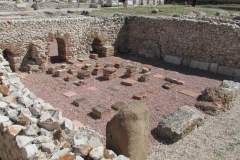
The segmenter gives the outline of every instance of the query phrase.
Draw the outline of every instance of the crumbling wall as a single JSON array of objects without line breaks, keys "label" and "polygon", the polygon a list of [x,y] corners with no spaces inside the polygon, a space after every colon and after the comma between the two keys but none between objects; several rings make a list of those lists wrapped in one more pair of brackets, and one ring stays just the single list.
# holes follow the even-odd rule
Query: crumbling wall
[{"label": "crumbling wall", "polygon": [[132,53],[144,55],[148,57],[164,57],[165,54],[168,54],[182,57],[189,60],[197,60],[207,62],[212,62],[217,63],[221,65],[233,67],[240,67],[240,27],[232,22],[230,23],[216,22],[212,20],[212,22],[202,20],[182,18],[164,17],[159,17],[155,18],[149,17],[144,17],[130,16],[127,20],[127,40],[128,48],[130,48]]},{"label": "crumbling wall", "polygon": [[[182,17],[161,17],[155,18],[151,17],[125,16],[117,13],[114,17],[101,18],[81,16],[74,18],[66,18],[61,17],[49,19],[36,19],[20,20],[0,21],[1,35],[0,39],[1,49],[7,49],[12,52],[12,57],[16,70],[21,67],[23,59],[30,54],[32,41],[37,40],[41,40],[47,44],[45,49],[46,51],[45,55],[48,56],[50,50],[49,46],[54,39],[59,39],[65,46],[65,50],[66,60],[70,60],[87,57],[92,53],[96,43],[94,43],[98,37],[102,37],[105,41],[100,45],[114,46],[119,52],[123,52],[144,55],[147,57],[164,57],[166,55],[172,55],[184,58],[180,63],[186,63],[187,67],[191,60],[211,63],[218,66],[223,66],[224,74],[230,69],[224,67],[229,67],[240,68],[240,57],[239,53],[240,47],[240,21],[221,20],[217,21],[205,18],[201,19],[191,19]],[[210,68],[208,66],[204,68]]]},{"label": "crumbling wall", "polygon": [[8,63],[0,53],[0,160],[7,160],[9,159],[14,160],[61,160],[70,159],[74,160],[93,159],[112,159],[114,158],[119,159],[124,158],[129,159],[123,156],[117,156],[113,151],[106,149],[100,140],[103,136],[86,126],[78,125],[73,121],[62,116],[63,114],[61,111],[55,108],[50,104],[39,98],[21,83],[20,79],[17,74],[12,72]]},{"label": "crumbling wall", "polygon": [[81,58],[89,56],[92,49],[92,44],[95,38],[100,36],[104,38],[105,40],[103,45],[116,46],[116,45],[120,30],[121,30],[124,23],[124,16],[116,16],[109,18],[102,19],[91,17],[80,16],[76,18],[64,18],[42,19],[15,20],[4,21],[0,21],[1,34],[0,41],[0,49],[4,50],[7,49],[13,53],[14,65],[16,70],[21,68],[23,59],[28,58],[30,54],[33,40],[40,40],[46,43],[45,54],[49,55],[50,50],[49,46],[54,39],[59,39],[64,43],[65,47],[65,51],[66,59],[68,60]]}]

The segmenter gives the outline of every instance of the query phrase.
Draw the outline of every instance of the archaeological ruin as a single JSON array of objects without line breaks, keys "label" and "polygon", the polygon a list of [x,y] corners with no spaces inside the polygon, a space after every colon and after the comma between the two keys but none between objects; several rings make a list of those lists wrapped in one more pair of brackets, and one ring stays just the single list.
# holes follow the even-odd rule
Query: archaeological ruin
[{"label": "archaeological ruin", "polygon": [[[82,1],[78,3],[72,0],[65,3],[52,1],[36,3],[32,2],[24,3],[20,0],[8,3],[0,3],[3,11],[22,11],[37,10],[38,14],[19,18],[18,16],[5,18],[0,16],[0,160],[12,159],[17,160],[79,160],[84,159],[105,160],[128,160],[161,159],[162,153],[159,149],[164,145],[169,146],[181,143],[189,134],[201,129],[206,121],[213,119],[234,108],[239,99],[240,85],[240,20],[235,20],[205,17],[199,18],[188,16],[176,16],[172,17],[162,16],[157,17],[128,15],[119,13],[106,17],[99,17],[89,16],[87,11],[77,16],[71,16],[71,9],[77,7],[88,8],[98,8],[104,5],[109,6],[117,5],[118,1]],[[133,4],[164,4],[164,1],[144,1],[129,1]],[[70,9],[65,11],[70,15],[40,11],[49,8],[53,10],[58,9]],[[234,143],[236,148],[239,143]]]}]

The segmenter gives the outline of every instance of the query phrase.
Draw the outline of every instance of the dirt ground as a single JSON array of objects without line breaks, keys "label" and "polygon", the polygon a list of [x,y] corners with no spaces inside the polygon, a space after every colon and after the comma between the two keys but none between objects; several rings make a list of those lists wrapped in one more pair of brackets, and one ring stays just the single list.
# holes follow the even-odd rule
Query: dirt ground
[{"label": "dirt ground", "polygon": [[[82,65],[89,63],[95,66],[96,63],[113,63],[117,61],[122,61],[124,66],[131,65],[137,66],[138,70],[137,75],[131,79],[137,80],[142,74],[141,70],[146,64],[152,66],[152,70],[150,74],[150,82],[139,82],[133,86],[124,86],[120,84],[123,79],[122,76],[126,70],[125,67],[116,70],[118,77],[112,80],[108,81],[103,80],[102,73],[96,76],[86,79],[87,84],[82,86],[77,86],[72,83],[78,79],[76,78],[67,83],[63,79],[68,73],[60,77],[55,77],[45,73],[28,75],[22,79],[23,84],[38,96],[56,107],[60,108],[63,112],[64,116],[72,120],[77,120],[97,131],[101,134],[105,135],[106,124],[117,112],[113,110],[109,116],[99,119],[91,114],[92,108],[100,104],[104,104],[110,107],[114,103],[121,101],[129,103],[135,101],[132,97],[135,93],[143,92],[147,92],[147,98],[140,100],[147,105],[150,111],[149,149],[149,159],[215,159],[228,157],[220,150],[225,147],[227,152],[236,154],[233,159],[237,158],[236,149],[239,141],[240,117],[240,111],[236,112],[236,107],[230,111],[222,114],[216,117],[207,116],[206,123],[199,129],[184,139],[172,145],[167,145],[158,140],[154,131],[161,119],[168,115],[183,105],[194,105],[196,101],[196,97],[189,96],[179,93],[179,91],[186,89],[199,94],[207,87],[212,86],[219,86],[224,79],[232,80],[234,78],[226,76],[219,75],[209,72],[170,64],[156,58],[146,58],[133,55],[125,55],[121,54],[114,57],[100,58],[96,60],[91,59],[83,62],[77,62],[71,65],[67,63],[67,67],[74,68],[79,71]],[[178,85],[172,89],[168,90],[161,88],[166,81],[164,79],[154,77],[157,73],[166,77],[175,78],[187,82],[183,85]],[[70,103],[77,98],[84,98],[88,99],[89,103],[82,106],[76,107]],[[62,94],[69,91],[77,93],[77,95],[69,98]],[[152,88],[158,89],[161,91],[155,95],[146,91]],[[120,91],[114,91],[107,88],[111,86],[116,86],[120,87]],[[233,138],[238,136],[238,142]],[[224,143],[226,139],[228,144]],[[238,119],[233,118],[238,116]]]}]

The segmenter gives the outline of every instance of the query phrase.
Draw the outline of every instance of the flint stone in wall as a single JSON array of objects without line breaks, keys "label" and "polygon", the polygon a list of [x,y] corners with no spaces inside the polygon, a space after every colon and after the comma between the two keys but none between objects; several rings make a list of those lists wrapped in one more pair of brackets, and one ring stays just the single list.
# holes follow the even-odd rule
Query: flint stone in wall
[{"label": "flint stone in wall", "polygon": [[170,55],[167,54],[163,56],[164,61],[170,63],[178,65],[181,65],[183,58],[181,57]]},{"label": "flint stone in wall", "polygon": [[86,145],[74,145],[73,148],[73,153],[74,151],[75,155],[78,155],[82,157],[86,157],[90,154],[89,153],[92,149],[93,148],[89,145],[85,144]]},{"label": "flint stone in wall", "polygon": [[147,107],[147,106],[140,102],[133,102],[123,109],[116,115],[107,123],[106,132],[106,148],[109,149],[113,150],[116,154],[122,154],[130,158],[130,159],[145,160],[147,159],[147,145],[148,141],[149,121],[149,111]]},{"label": "flint stone in wall", "polygon": [[85,160],[80,156],[76,156],[76,160]]},{"label": "flint stone in wall", "polygon": [[72,132],[73,130],[74,132],[74,125],[72,121],[68,119],[67,118],[64,122],[64,129],[66,134],[68,134]]},{"label": "flint stone in wall", "polygon": [[62,116],[62,112],[58,110],[55,110],[52,115],[53,118],[57,120],[59,120],[63,118]]},{"label": "flint stone in wall", "polygon": [[5,111],[10,118],[11,120],[16,121],[18,116],[18,111],[15,110],[10,108],[6,108]]},{"label": "flint stone in wall", "polygon": [[89,136],[87,132],[85,131],[81,131],[77,132],[74,136],[74,145],[83,145],[81,144],[85,145],[83,144],[88,144],[88,136]]},{"label": "flint stone in wall", "polygon": [[158,126],[157,129],[158,136],[162,138],[167,140],[169,143],[173,143],[181,139],[187,135],[197,127],[201,122],[204,119],[205,115],[195,108],[190,106],[185,105],[185,106],[180,107],[179,109],[168,116],[161,121]]},{"label": "flint stone in wall", "polygon": [[39,128],[35,125],[27,125],[25,131],[24,131],[26,135],[31,136],[36,136],[38,134],[39,130]]},{"label": "flint stone in wall", "polygon": [[19,116],[17,118],[18,123],[25,124],[36,124],[38,121],[38,119],[34,117],[32,117],[32,115],[28,108],[24,108],[22,109],[21,110]]},{"label": "flint stone in wall", "polygon": [[36,145],[34,144],[30,144],[28,145],[23,147],[21,151],[22,151],[22,155],[24,159],[28,159],[32,157],[38,153],[38,149]]},{"label": "flint stone in wall", "polygon": [[[4,122],[9,121],[9,117],[1,115],[0,116],[0,124]],[[1,105],[1,104],[0,103],[0,105]]]},{"label": "flint stone in wall", "polygon": [[12,136],[16,136],[23,128],[26,128],[20,125],[9,125],[8,127],[7,125],[7,129],[8,133]]},{"label": "flint stone in wall", "polygon": [[25,136],[19,136],[21,135],[17,136],[16,137],[17,146],[20,148],[21,148],[26,145],[32,142],[33,140],[33,138]]},{"label": "flint stone in wall", "polygon": [[123,155],[119,155],[119,156],[113,159],[114,160],[131,160]]},{"label": "flint stone in wall", "polygon": [[51,153],[53,153],[56,149],[56,147],[54,143],[53,142],[51,143],[42,143],[42,145],[41,145],[43,150],[46,152]]},{"label": "flint stone in wall", "polygon": [[5,132],[6,131],[8,126],[12,125],[12,122],[10,121],[7,121],[0,123],[0,128],[1,132]]},{"label": "flint stone in wall", "polygon": [[63,149],[59,151],[54,153],[50,160],[59,160],[60,157],[64,154],[70,151],[68,150],[70,149],[66,148],[64,149]]},{"label": "flint stone in wall", "polygon": [[45,129],[49,131],[53,131],[53,130],[61,128],[60,127],[60,125],[58,121],[52,118],[50,118],[44,121],[40,121],[39,120],[38,125]]},{"label": "flint stone in wall", "polygon": [[43,110],[54,110],[54,108],[51,104],[47,103],[43,103],[43,107],[42,105]]},{"label": "flint stone in wall", "polygon": [[0,109],[3,109],[7,107],[8,105],[6,102],[0,101]]},{"label": "flint stone in wall", "polygon": [[44,111],[41,111],[40,121],[44,121],[50,118],[52,118],[51,114],[47,111],[46,110],[42,110]]},{"label": "flint stone in wall", "polygon": [[50,134],[52,133],[43,128],[40,128],[40,135],[48,136],[52,135]]},{"label": "flint stone in wall", "polygon": [[94,148],[90,151],[89,156],[94,160],[98,160],[102,158],[104,154],[104,147],[103,146],[99,146],[95,148]]},{"label": "flint stone in wall", "polygon": [[100,139],[93,136],[91,136],[88,141],[88,143],[91,147],[95,148],[95,147],[103,145],[101,141],[99,140]]},{"label": "flint stone in wall", "polygon": [[33,105],[33,101],[29,98],[25,96],[23,96],[19,98],[18,101],[23,104],[27,107],[31,107],[29,106]]},{"label": "flint stone in wall", "polygon": [[189,65],[190,68],[195,68],[203,70],[208,70],[209,68],[210,63],[206,62],[199,61],[193,60],[192,59]]}]

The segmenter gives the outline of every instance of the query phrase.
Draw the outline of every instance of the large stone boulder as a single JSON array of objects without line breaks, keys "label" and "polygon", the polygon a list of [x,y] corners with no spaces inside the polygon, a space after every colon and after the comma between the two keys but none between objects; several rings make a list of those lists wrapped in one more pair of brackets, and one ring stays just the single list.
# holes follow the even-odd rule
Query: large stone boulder
[{"label": "large stone boulder", "polygon": [[147,146],[148,142],[149,122],[149,111],[146,105],[140,102],[133,102],[126,107],[120,111],[107,123],[106,134],[106,148],[109,149],[113,150],[117,155],[121,154],[126,156],[133,160],[146,160],[147,158]]},{"label": "large stone boulder", "polygon": [[[233,93],[232,93],[228,90],[225,88],[225,89],[222,87],[208,87],[201,93],[203,94],[199,97],[199,101],[195,104],[195,106],[203,111],[208,114],[214,116],[219,114],[220,112],[225,111],[231,108],[232,107]],[[224,85],[222,86],[226,87],[226,85]]]},{"label": "large stone boulder", "polygon": [[205,115],[201,112],[195,108],[190,106],[185,105],[185,106],[180,107],[179,109],[163,119],[159,124],[157,128],[157,133],[159,137],[165,140],[169,143],[173,143],[181,139],[187,135],[192,131],[199,125],[200,125],[202,120],[204,119]]}]

